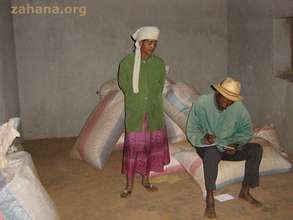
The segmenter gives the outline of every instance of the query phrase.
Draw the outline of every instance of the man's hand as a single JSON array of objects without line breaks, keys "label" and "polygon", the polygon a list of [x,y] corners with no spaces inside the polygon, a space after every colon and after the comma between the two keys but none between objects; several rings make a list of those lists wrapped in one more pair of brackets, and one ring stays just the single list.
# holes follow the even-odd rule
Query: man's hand
[{"label": "man's hand", "polygon": [[226,145],[230,148],[224,148],[225,152],[230,155],[234,155],[236,152],[236,145],[235,144]]},{"label": "man's hand", "polygon": [[214,142],[215,135],[207,133],[204,137],[203,140],[203,144],[207,144],[208,145],[209,144],[213,144]]}]

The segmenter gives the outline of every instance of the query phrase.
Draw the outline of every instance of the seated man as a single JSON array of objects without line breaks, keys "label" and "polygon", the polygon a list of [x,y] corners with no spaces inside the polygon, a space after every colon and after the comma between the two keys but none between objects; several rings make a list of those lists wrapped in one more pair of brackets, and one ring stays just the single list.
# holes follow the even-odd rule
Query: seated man
[{"label": "seated man", "polygon": [[211,85],[215,91],[214,93],[201,96],[194,102],[187,121],[187,138],[195,148],[197,152],[203,161],[205,184],[207,194],[205,216],[211,218],[215,218],[216,216],[213,192],[216,188],[215,184],[218,170],[218,164],[221,160],[238,161],[245,160],[245,173],[240,192],[238,197],[256,206],[261,206],[261,203],[251,196],[249,189],[259,185],[259,167],[262,157],[262,149],[260,145],[255,143],[248,143],[251,139],[253,135],[251,120],[248,112],[241,101],[243,99],[240,95],[240,82],[227,77],[220,85]]}]

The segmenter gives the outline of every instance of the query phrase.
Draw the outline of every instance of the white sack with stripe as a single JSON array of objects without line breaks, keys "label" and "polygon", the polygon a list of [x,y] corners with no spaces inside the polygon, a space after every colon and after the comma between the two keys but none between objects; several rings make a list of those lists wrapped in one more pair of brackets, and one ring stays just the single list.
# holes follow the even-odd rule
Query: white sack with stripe
[{"label": "white sack with stripe", "polygon": [[71,152],[71,157],[85,160],[85,161],[96,168],[102,168],[107,160],[114,146],[123,132],[124,124],[124,101],[122,92],[117,90],[112,90],[106,94],[104,98],[102,98],[88,118],[84,125],[74,146]]}]

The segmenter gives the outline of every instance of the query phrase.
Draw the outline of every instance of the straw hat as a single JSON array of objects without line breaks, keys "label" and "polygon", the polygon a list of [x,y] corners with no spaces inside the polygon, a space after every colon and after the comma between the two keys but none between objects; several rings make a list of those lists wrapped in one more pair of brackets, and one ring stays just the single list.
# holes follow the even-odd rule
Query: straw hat
[{"label": "straw hat", "polygon": [[240,94],[241,85],[240,82],[233,79],[229,77],[228,77],[220,84],[216,84],[212,85],[212,87],[225,97],[230,100],[234,101],[238,101],[243,100],[243,98]]}]

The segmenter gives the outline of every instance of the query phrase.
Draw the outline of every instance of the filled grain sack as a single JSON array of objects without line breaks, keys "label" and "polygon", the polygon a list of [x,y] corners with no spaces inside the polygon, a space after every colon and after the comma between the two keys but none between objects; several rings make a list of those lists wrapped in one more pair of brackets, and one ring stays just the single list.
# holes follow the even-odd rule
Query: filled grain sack
[{"label": "filled grain sack", "polygon": [[84,160],[94,167],[98,168],[102,168],[104,164],[108,158],[114,146],[121,135],[123,131],[124,111],[124,106],[123,95],[121,91],[114,90],[110,91],[103,99],[102,98],[94,110],[90,115],[81,131],[79,136],[71,152],[71,157],[80,159]]},{"label": "filled grain sack", "polygon": [[7,159],[8,163],[6,164],[5,168],[1,169],[0,176],[0,212],[3,219],[12,220],[55,220],[59,219],[57,211],[53,202],[41,184],[36,173],[30,154],[24,151],[8,154]]},{"label": "filled grain sack", "polygon": [[[280,154],[272,145],[271,143],[262,138],[253,138],[252,142],[261,144],[263,148],[263,157],[260,166],[260,175],[271,175],[277,173],[289,172],[291,165],[285,158],[283,158]],[[201,159],[194,149],[189,149],[191,150],[182,151],[172,154],[181,164],[186,170],[197,182],[200,186],[201,190],[205,193],[205,189],[203,168]],[[218,175],[217,179],[216,184],[217,189],[221,188],[229,184],[230,184],[242,181],[244,176],[244,169],[245,161],[220,161],[218,168]]]},{"label": "filled grain sack", "polygon": [[268,124],[270,125],[265,125],[264,127],[260,128],[255,128],[254,131],[255,131],[254,135],[257,137],[261,137],[271,143],[274,148],[281,153],[282,156],[284,156],[288,158],[288,155],[285,150],[282,146],[279,140],[277,132],[273,124]]},{"label": "filled grain sack", "polygon": [[192,102],[196,100],[199,95],[199,94],[194,87],[185,83],[181,82],[177,82],[175,83],[171,83],[169,87],[170,87],[165,96],[163,100],[164,102],[164,109],[165,111],[172,120],[181,128],[183,132],[185,132],[187,119],[190,109],[192,106]]}]

